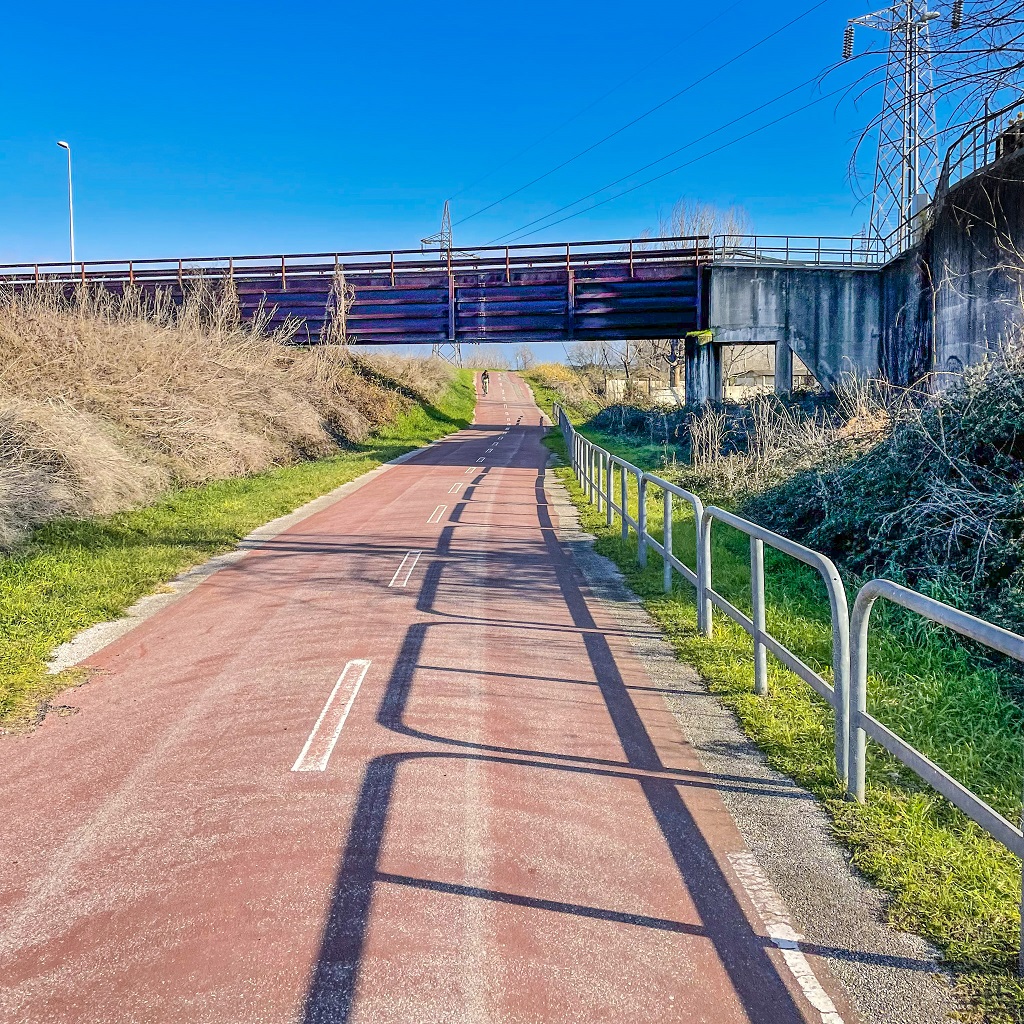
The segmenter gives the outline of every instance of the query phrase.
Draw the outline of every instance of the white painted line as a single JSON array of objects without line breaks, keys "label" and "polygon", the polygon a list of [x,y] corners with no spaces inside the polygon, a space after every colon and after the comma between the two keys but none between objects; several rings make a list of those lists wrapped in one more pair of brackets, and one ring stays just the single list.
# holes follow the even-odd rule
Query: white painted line
[{"label": "white painted line", "polygon": [[448,493],[450,494],[454,493],[459,490],[462,485],[458,483],[455,483],[449,488]]},{"label": "white painted line", "polygon": [[404,557],[388,586],[391,587],[405,587],[423,551],[414,549],[408,552]]},{"label": "white painted line", "polygon": [[478,464],[479,463],[482,463],[486,460],[482,457],[481,457],[476,460]]},{"label": "white painted line", "polygon": [[485,454],[488,454],[494,451],[494,446],[490,447],[491,448],[486,449]]},{"label": "white painted line", "polygon": [[801,937],[792,926],[786,906],[774,889],[752,852],[728,853],[729,861],[765,926],[769,939],[779,948],[788,967],[808,1001],[820,1015],[822,1024],[845,1024],[834,1004],[819,982],[799,945]]},{"label": "white painted line", "polygon": [[357,659],[348,662],[333,689],[297,760],[291,771],[324,771],[326,767],[367,671],[371,664],[370,660]]},{"label": "white painted line", "polygon": [[465,470],[465,474],[469,474],[475,472],[475,468],[473,467],[467,467]]},{"label": "white painted line", "polygon": [[447,505],[438,505],[427,521],[430,524],[439,522],[443,514],[447,510]]}]

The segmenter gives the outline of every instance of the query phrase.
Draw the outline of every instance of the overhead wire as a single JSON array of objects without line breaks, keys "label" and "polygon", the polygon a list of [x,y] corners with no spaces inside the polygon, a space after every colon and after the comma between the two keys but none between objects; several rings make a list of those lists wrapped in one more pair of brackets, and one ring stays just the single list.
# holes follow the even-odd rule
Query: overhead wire
[{"label": "overhead wire", "polygon": [[504,233],[486,244],[497,244],[507,237],[521,232],[606,191],[692,147],[720,133],[819,80],[822,75],[816,74],[809,79],[783,92],[704,134],[661,156],[580,197],[525,224]]},{"label": "overhead wire", "polygon": [[508,166],[536,147],[561,131],[570,124],[602,102],[614,93],[656,65],[663,64],[665,57],[691,42],[696,36],[719,21],[746,0],[736,0],[731,4],[722,10],[712,18],[691,32],[680,42],[663,53],[656,59],[644,65],[623,79],[565,120],[501,163],[491,168],[485,173],[449,196],[449,201],[453,200],[481,183],[498,171]]},{"label": "overhead wire", "polygon": [[[734,145],[744,141],[751,136],[766,130],[844,91],[845,86],[841,86],[744,134],[678,165],[618,193],[534,230],[523,233],[511,232],[505,234],[516,234],[510,241],[515,242],[597,208],[664,178]],[[520,231],[531,225],[524,225]]]},{"label": "overhead wire", "polygon": [[678,91],[597,141],[525,184],[453,223],[453,227],[463,224],[515,196],[579,159],[664,107],[697,86],[735,63],[829,2],[831,0],[818,0],[813,5],[792,19],[707,73],[694,80]]}]

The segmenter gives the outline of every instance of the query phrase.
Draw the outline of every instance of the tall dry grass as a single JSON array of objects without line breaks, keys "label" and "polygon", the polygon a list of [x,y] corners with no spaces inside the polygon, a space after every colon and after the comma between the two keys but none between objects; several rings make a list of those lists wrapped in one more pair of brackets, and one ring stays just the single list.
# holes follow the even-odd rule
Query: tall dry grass
[{"label": "tall dry grass", "polygon": [[374,429],[391,422],[415,401],[437,399],[451,380],[451,370],[439,361],[356,356],[344,344],[305,349],[287,345],[288,332],[267,332],[266,317],[243,323],[232,288],[192,285],[183,304],[176,306],[165,296],[149,299],[139,292],[81,292],[71,298],[47,288],[0,295],[0,547],[9,548],[34,525],[58,516],[103,514],[145,502],[169,488],[261,471],[273,466],[332,454],[340,443],[362,442]]}]

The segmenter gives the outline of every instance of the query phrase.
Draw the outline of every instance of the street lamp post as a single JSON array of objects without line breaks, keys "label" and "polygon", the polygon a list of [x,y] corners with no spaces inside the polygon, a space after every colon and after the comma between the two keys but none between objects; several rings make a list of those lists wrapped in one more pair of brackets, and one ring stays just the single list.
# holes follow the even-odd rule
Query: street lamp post
[{"label": "street lamp post", "polygon": [[72,274],[74,271],[75,255],[74,232],[73,197],[72,180],[71,151],[70,145],[65,141],[58,141],[57,145],[67,151],[68,163],[68,187],[69,209],[70,254]]}]

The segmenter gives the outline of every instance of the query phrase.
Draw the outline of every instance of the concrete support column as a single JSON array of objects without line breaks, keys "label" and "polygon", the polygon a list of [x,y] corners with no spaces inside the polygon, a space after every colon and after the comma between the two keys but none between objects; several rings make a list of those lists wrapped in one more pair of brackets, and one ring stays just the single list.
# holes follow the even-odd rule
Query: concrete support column
[{"label": "concrete support column", "polygon": [[793,389],[793,368],[792,349],[787,341],[779,341],[775,347],[775,359],[774,390],[777,395],[789,395]]},{"label": "concrete support column", "polygon": [[685,405],[694,407],[723,401],[721,366],[721,349],[709,340],[701,345],[696,338],[688,337],[685,343]]}]

